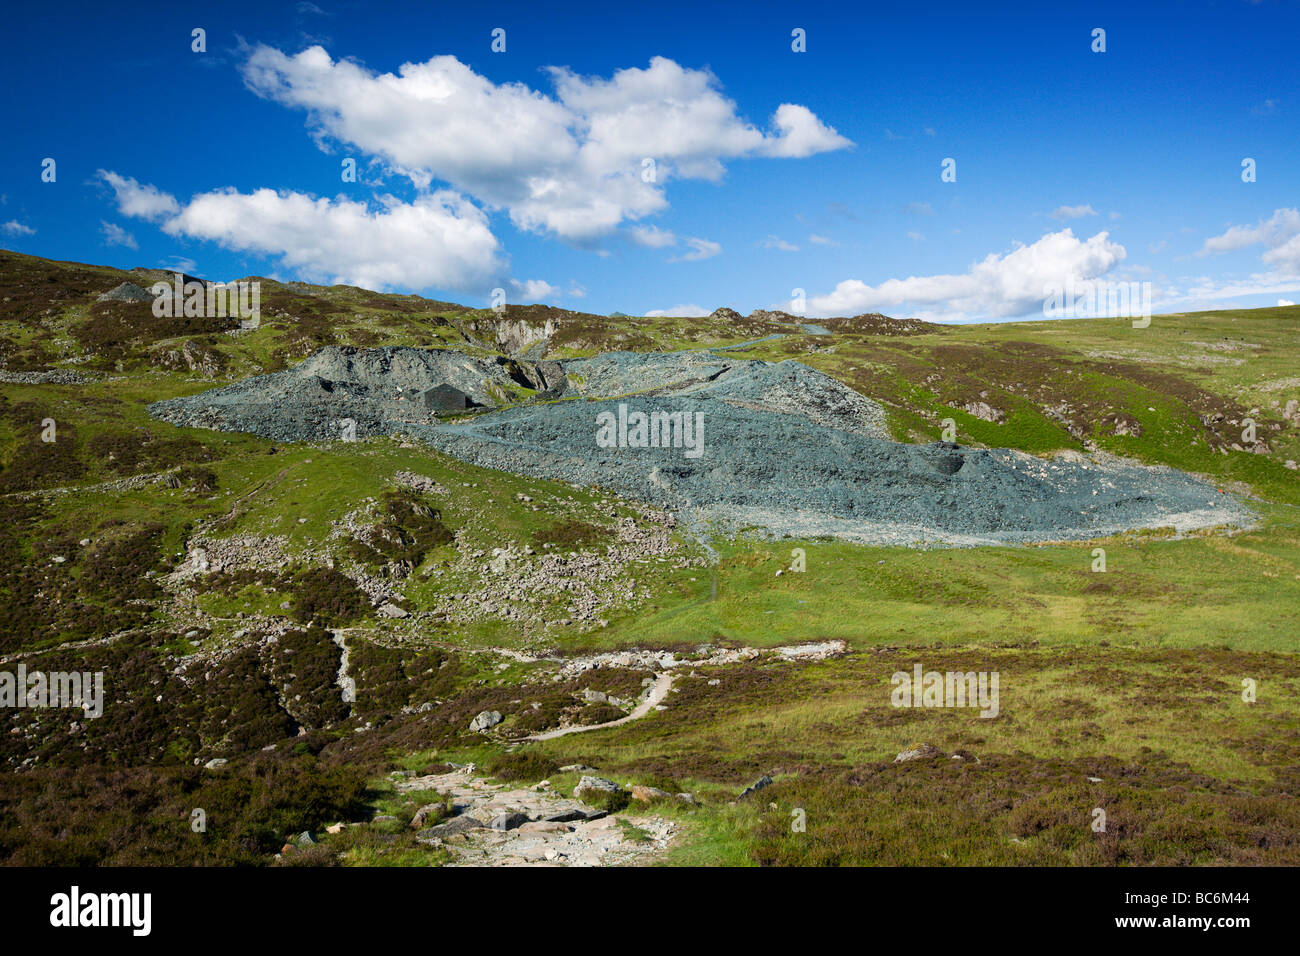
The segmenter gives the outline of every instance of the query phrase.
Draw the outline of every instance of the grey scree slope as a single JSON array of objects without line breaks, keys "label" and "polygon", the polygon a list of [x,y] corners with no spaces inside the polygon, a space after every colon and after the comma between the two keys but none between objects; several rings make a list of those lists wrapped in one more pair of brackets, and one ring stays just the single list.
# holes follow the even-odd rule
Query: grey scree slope
[{"label": "grey scree slope", "polygon": [[[697,529],[758,528],[778,536],[832,536],[877,544],[977,544],[1089,538],[1129,529],[1170,526],[1180,531],[1249,523],[1253,515],[1235,499],[1182,472],[1133,464],[1109,457],[1064,453],[1049,461],[1010,450],[900,444],[886,438],[881,408],[835,380],[794,361],[775,363],[736,359],[714,352],[610,353],[579,360],[536,362],[476,357],[453,350],[329,347],[288,370],[149,406],[151,415],[174,424],[252,433],[281,442],[339,439],[342,419],[354,419],[358,437],[402,433],[475,465],[578,484],[604,486],[627,496],[673,508]],[[599,412],[617,412],[620,402],[631,411],[703,414],[703,454],[691,459],[684,448],[598,448],[595,439]],[[412,399],[417,392],[445,382],[465,392],[478,404],[494,408],[516,385],[564,396],[564,400],[505,408],[446,423]]]}]

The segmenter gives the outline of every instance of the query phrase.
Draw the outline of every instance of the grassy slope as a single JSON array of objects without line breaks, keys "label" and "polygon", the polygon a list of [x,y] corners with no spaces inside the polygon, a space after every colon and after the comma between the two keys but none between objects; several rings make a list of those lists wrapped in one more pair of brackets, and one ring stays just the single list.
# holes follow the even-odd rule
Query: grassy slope
[{"label": "grassy slope", "polygon": [[[778,771],[772,802],[689,811],[694,835],[677,857],[689,862],[1052,862],[1296,860],[1300,828],[1293,809],[1300,736],[1296,656],[1300,651],[1300,479],[1281,462],[1300,457],[1300,433],[1270,403],[1295,396],[1298,308],[1157,316],[1145,331],[1103,320],[970,326],[914,335],[789,336],[734,354],[767,359],[798,358],[885,403],[899,439],[935,440],[943,417],[955,419],[961,441],[1042,452],[1091,445],[1212,476],[1260,496],[1261,527],[1235,537],[1134,535],[1083,544],[920,552],[817,542],[721,542],[715,602],[707,571],[637,573],[656,597],[597,632],[560,639],[574,647],[693,646],[705,641],[763,646],[841,636],[855,649],[848,659],[814,665],[763,665],[719,671],[720,687],[687,680],[665,711],[633,725],[528,748],[650,780],[665,777],[717,799],[762,772]],[[491,320],[488,313],[341,288],[266,287],[262,328],[237,338],[213,334],[140,339],[111,359],[79,346],[77,332],[90,318],[89,294],[47,303],[25,287],[0,327],[9,367],[44,367],[78,352],[114,379],[88,386],[0,385],[8,414],[0,424],[0,463],[12,468],[44,416],[56,418],[82,468],[35,483],[85,489],[52,497],[39,527],[51,536],[157,521],[165,525],[162,554],[180,552],[188,526],[239,507],[221,534],[282,534],[303,554],[339,546],[329,538],[336,521],[388,488],[392,471],[407,467],[452,489],[443,517],[484,549],[528,542],[539,529],[600,497],[560,485],[484,471],[391,441],[279,450],[256,438],[173,428],[147,419],[145,404],[293,361],[323,344],[465,344],[464,322]],[[217,477],[216,491],[94,489],[124,472],[89,449],[97,434],[196,441]],[[888,707],[888,674],[917,660],[934,668],[999,669],[1003,676],[1002,716],[992,722],[949,711],[899,711]],[[601,319],[566,332],[568,355],[615,347],[665,348],[747,341],[783,327],[714,328],[698,320]],[[1,283],[101,291],[127,275],[99,268],[74,269],[5,256]],[[226,357],[217,379],[159,367],[143,355],[198,339]],[[919,740],[981,755],[983,771],[938,765],[880,769],[898,751]],[[203,598],[224,616],[211,639],[221,641],[238,627],[237,611],[275,611],[278,596],[255,589]],[[442,644],[520,644],[521,636],[506,624],[426,635]],[[1253,410],[1270,455],[1216,450],[1239,440],[1240,419]],[[959,409],[977,399],[1005,410],[1005,424],[984,423]],[[1111,807],[1111,835],[1095,839],[1086,828],[1092,805]],[[796,803],[809,809],[809,833],[791,834],[784,816]],[[416,577],[405,594],[417,609],[441,585]],[[807,550],[808,571],[777,576],[795,546]],[[1141,437],[1110,435],[1116,414],[1141,423]],[[186,464],[189,454],[141,463],[138,473]],[[1259,703],[1240,703],[1241,677],[1259,681]],[[369,617],[361,623],[380,640],[392,625]],[[1107,573],[1090,571],[1096,546],[1106,548]],[[1066,425],[1044,411],[1070,402]],[[518,493],[544,503],[540,512],[519,505]],[[1205,426],[1200,417],[1217,411],[1226,421]],[[450,557],[435,550],[424,571]],[[525,670],[495,680],[524,680]]]}]

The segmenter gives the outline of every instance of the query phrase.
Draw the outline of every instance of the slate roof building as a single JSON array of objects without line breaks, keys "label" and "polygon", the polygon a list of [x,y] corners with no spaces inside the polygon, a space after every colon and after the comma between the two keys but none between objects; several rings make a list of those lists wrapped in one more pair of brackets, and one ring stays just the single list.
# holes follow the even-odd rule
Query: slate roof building
[{"label": "slate roof building", "polygon": [[473,402],[468,394],[450,385],[444,383],[417,393],[416,402],[425,408],[435,411],[455,411],[467,409],[473,406]]}]

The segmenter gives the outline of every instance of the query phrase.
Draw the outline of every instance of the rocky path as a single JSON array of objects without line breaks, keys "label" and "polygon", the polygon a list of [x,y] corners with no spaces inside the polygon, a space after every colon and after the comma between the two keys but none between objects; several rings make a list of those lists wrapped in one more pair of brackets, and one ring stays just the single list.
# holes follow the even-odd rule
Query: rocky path
[{"label": "rocky path", "polygon": [[547,780],[530,787],[512,789],[475,776],[472,764],[451,773],[412,778],[397,784],[402,792],[431,790],[450,797],[455,814],[446,822],[420,831],[416,838],[429,845],[446,848],[456,856],[453,866],[518,866],[522,865],[597,866],[631,865],[648,862],[666,850],[679,830],[678,824],[655,815],[647,809],[643,812],[629,810],[613,815],[589,807],[556,791]]},{"label": "rocky path", "polygon": [[643,718],[663,702],[672,687],[673,675],[665,672],[657,675],[649,691],[633,711],[624,717],[601,724],[564,727],[524,738],[529,741],[539,741],[553,739],[572,734],[616,727]]}]

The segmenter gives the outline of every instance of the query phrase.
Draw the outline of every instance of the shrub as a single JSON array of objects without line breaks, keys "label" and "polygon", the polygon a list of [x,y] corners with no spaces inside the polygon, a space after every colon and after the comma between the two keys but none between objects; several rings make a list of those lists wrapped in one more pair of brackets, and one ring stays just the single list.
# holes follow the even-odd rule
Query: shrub
[{"label": "shrub", "polygon": [[487,761],[485,768],[491,775],[501,780],[510,782],[521,781],[540,781],[559,771],[559,764],[552,759],[540,753],[523,751],[498,754]]}]

